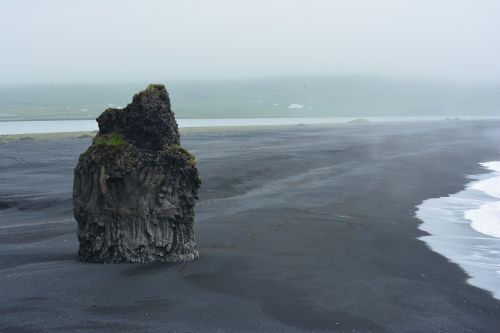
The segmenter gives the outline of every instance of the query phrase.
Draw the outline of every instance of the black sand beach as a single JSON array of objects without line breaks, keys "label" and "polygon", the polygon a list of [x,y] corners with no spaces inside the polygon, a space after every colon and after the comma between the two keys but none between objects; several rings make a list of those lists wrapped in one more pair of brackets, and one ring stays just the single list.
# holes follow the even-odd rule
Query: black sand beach
[{"label": "black sand beach", "polygon": [[500,148],[500,121],[443,121],[438,122],[312,126],[183,134],[183,144],[196,155],[203,182],[197,207],[195,230],[201,256],[196,262],[173,264],[122,264],[110,265],[81,263],[76,259],[77,245],[71,198],[73,172],[78,156],[89,144],[89,138],[46,140],[20,140],[0,144],[0,332],[363,332],[500,332],[500,303],[487,292],[465,284],[467,277],[460,268],[430,250],[417,238],[423,234],[418,228],[419,220],[414,217],[415,207],[427,198],[443,196],[459,191],[467,181],[466,175],[480,173],[478,162],[498,160]]}]

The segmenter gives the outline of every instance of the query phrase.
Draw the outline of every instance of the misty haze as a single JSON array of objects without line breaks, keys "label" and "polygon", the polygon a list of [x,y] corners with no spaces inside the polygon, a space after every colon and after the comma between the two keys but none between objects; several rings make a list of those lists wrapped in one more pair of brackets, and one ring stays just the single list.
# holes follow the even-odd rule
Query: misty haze
[{"label": "misty haze", "polygon": [[500,46],[500,2],[493,0],[376,0],[159,1],[113,0],[103,1],[5,0],[0,3],[0,327],[0,333],[25,332],[498,332],[500,325]]}]

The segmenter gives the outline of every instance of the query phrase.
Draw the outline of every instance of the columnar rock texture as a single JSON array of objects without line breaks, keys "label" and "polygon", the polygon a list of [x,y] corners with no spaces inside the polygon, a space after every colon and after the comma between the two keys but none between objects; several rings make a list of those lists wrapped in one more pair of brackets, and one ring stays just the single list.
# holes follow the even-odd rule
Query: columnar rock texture
[{"label": "columnar rock texture", "polygon": [[168,262],[192,260],[199,257],[193,232],[194,208],[200,181],[194,157],[180,146],[180,137],[174,115],[170,107],[169,95],[163,85],[150,85],[147,89],[135,95],[131,104],[122,109],[107,109],[97,119],[99,131],[88,150],[81,154],[74,172],[73,205],[75,217],[78,223],[79,257],[81,261],[110,263],[121,262]]}]

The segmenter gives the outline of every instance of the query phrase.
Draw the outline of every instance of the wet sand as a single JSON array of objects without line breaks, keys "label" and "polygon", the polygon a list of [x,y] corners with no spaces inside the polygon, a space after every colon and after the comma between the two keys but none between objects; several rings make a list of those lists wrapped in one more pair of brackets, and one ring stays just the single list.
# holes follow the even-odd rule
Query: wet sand
[{"label": "wet sand", "polygon": [[478,162],[498,160],[500,143],[500,121],[442,121],[437,122],[311,126],[183,134],[183,144],[196,155],[203,182],[197,212],[195,231],[202,258],[192,263],[167,264],[87,264],[76,261],[77,243],[71,208],[72,173],[78,156],[89,144],[89,138],[66,138],[50,140],[19,140],[0,144],[0,332],[208,332],[308,332],[313,331],[348,332],[497,332],[500,327],[500,303],[487,292],[466,284],[467,277],[461,269],[427,248],[417,237],[424,235],[418,228],[419,220],[414,217],[415,207],[427,198],[443,196],[460,191],[468,181],[464,175],[481,173]]}]

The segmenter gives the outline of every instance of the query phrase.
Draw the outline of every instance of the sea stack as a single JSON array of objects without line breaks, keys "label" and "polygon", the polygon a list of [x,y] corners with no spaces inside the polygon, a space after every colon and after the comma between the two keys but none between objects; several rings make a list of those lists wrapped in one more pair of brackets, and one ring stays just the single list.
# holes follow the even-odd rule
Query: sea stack
[{"label": "sea stack", "polygon": [[74,172],[73,200],[74,216],[78,223],[79,259],[88,262],[112,263],[125,262],[164,262],[189,261],[198,257],[193,228],[195,204],[200,181],[194,157],[180,145],[180,137],[177,124],[171,109],[169,96],[164,86],[155,84],[134,96],[132,102],[123,109],[111,108],[104,111],[97,119],[99,130],[91,145],[80,157]]}]

